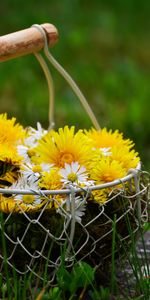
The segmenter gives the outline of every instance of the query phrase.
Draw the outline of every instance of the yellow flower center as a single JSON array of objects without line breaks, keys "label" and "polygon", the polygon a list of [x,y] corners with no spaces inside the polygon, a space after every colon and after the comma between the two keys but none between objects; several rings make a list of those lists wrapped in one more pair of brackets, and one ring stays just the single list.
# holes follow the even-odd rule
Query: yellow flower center
[{"label": "yellow flower center", "polygon": [[74,157],[72,153],[68,153],[64,152],[66,153],[61,153],[60,156],[60,162],[61,166],[64,166],[65,163],[72,164],[70,163],[74,161]]},{"label": "yellow flower center", "polygon": [[23,195],[23,199],[22,197],[23,203],[28,204],[32,204],[34,201],[35,200],[34,195]]},{"label": "yellow flower center", "polygon": [[34,155],[35,155],[35,150],[31,148],[32,149],[28,149],[27,152],[28,156],[31,157]]},{"label": "yellow flower center", "polygon": [[32,170],[34,173],[38,173],[42,172],[42,167],[39,165],[35,165],[37,166],[33,166]]},{"label": "yellow flower center", "polygon": [[105,182],[110,182],[114,180],[113,175],[113,174],[106,173],[101,176],[101,180]]},{"label": "yellow flower center", "polygon": [[72,172],[69,174],[68,175],[67,179],[72,182],[75,182],[77,179],[77,175],[73,172]]}]

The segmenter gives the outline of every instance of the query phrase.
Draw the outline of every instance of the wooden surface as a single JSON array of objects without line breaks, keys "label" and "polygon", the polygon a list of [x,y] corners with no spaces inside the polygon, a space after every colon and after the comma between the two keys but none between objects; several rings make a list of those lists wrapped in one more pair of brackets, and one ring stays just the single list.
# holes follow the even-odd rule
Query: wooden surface
[{"label": "wooden surface", "polygon": [[[44,40],[42,35],[38,29],[33,27],[30,27],[30,28],[19,31],[5,35],[0,37],[0,62],[4,61],[24,55],[40,51],[44,46]],[[56,43],[58,39],[58,32],[55,26],[51,24],[47,23],[41,25],[44,30],[45,30],[47,36],[48,46],[53,47]]]}]

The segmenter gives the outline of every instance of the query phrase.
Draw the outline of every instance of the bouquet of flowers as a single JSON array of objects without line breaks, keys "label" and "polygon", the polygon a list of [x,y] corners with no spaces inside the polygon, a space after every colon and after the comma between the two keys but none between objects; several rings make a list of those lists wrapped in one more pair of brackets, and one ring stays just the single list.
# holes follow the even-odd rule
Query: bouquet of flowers
[{"label": "bouquet of flowers", "polygon": [[[36,129],[30,127],[25,129],[19,124],[15,124],[15,118],[7,119],[7,115],[4,114],[0,116],[0,129],[1,133],[0,140],[0,184],[1,188],[13,189],[52,190],[66,189],[70,186],[83,189],[91,186],[95,186],[99,184],[111,182],[117,179],[125,177],[128,173],[130,169],[137,168],[140,161],[138,153],[133,149],[134,143],[128,139],[124,139],[122,134],[117,131],[113,132],[105,128],[99,131],[94,129],[86,130],[79,130],[75,132],[75,126],[69,127],[59,128],[58,131],[53,130],[49,131],[43,129],[39,122]],[[9,197],[1,194],[0,206],[0,210],[9,213],[9,212],[36,211],[41,209],[45,202],[45,198],[39,195],[17,195],[13,194]],[[86,202],[93,201],[102,205],[107,202],[111,188],[106,188],[102,190],[92,191]],[[52,196],[53,200],[49,202],[48,208],[57,209],[65,202],[65,197],[60,195]]]},{"label": "bouquet of flowers", "polygon": [[[29,270],[39,258],[47,259],[50,247],[50,264],[56,265],[60,256],[60,247],[65,244],[67,259],[82,259],[94,255],[94,259],[103,261],[111,255],[112,226],[115,214],[118,233],[122,240],[126,239],[129,234],[127,228],[127,217],[131,222],[133,231],[138,229],[139,221],[135,209],[140,196],[140,217],[145,211],[146,190],[143,183],[144,179],[139,182],[140,159],[132,141],[124,138],[122,133],[104,128],[100,130],[92,129],[86,130],[80,129],[76,131],[74,126],[61,128],[48,131],[42,128],[41,124],[37,122],[37,129],[31,127],[25,128],[16,122],[16,118],[8,119],[6,114],[0,114],[0,200],[1,224],[1,231],[5,234],[8,252],[8,263],[16,266],[16,270]],[[140,189],[138,193],[134,178],[138,179]],[[23,256],[24,260],[18,261],[18,254]]]}]

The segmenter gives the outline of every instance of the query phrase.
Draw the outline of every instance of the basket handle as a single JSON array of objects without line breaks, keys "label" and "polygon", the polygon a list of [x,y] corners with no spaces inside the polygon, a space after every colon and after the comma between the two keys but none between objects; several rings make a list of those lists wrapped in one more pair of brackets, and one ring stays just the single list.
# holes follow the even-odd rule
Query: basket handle
[{"label": "basket handle", "polygon": [[[21,56],[37,52],[44,48],[44,41],[42,36],[39,31],[35,28],[34,27],[30,27],[30,28],[19,31],[5,35],[0,37],[0,62],[5,61]],[[45,23],[41,25],[41,26],[45,32],[47,39],[48,45],[49,47],[53,47],[56,43],[58,40],[58,32],[55,26],[51,24],[47,23]]]}]

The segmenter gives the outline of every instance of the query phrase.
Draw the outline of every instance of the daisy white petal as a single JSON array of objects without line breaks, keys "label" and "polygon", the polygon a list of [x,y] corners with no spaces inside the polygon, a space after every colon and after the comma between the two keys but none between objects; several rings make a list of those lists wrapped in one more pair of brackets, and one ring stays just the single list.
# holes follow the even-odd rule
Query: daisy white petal
[{"label": "daisy white petal", "polygon": [[47,172],[49,172],[53,166],[53,164],[43,163],[39,164],[41,165],[42,171]]},{"label": "daisy white petal", "polygon": [[81,166],[79,170],[78,168],[78,174],[81,174],[86,172],[86,168],[83,166]]},{"label": "daisy white petal", "polygon": [[22,156],[25,162],[30,162],[30,157],[29,159],[28,152],[29,148],[26,146],[22,145],[18,145],[17,147],[17,151],[20,156]]},{"label": "daisy white petal", "polygon": [[79,166],[78,162],[73,162],[72,161],[71,166],[72,171],[76,173],[79,169],[80,167],[80,171],[82,167]]},{"label": "daisy white petal", "polygon": [[71,165],[70,165],[66,163],[65,162],[65,166],[66,174],[69,174],[72,170]]},{"label": "daisy white petal", "polygon": [[67,178],[67,174],[66,169],[61,169],[59,173],[60,173],[60,174],[63,178]]}]

